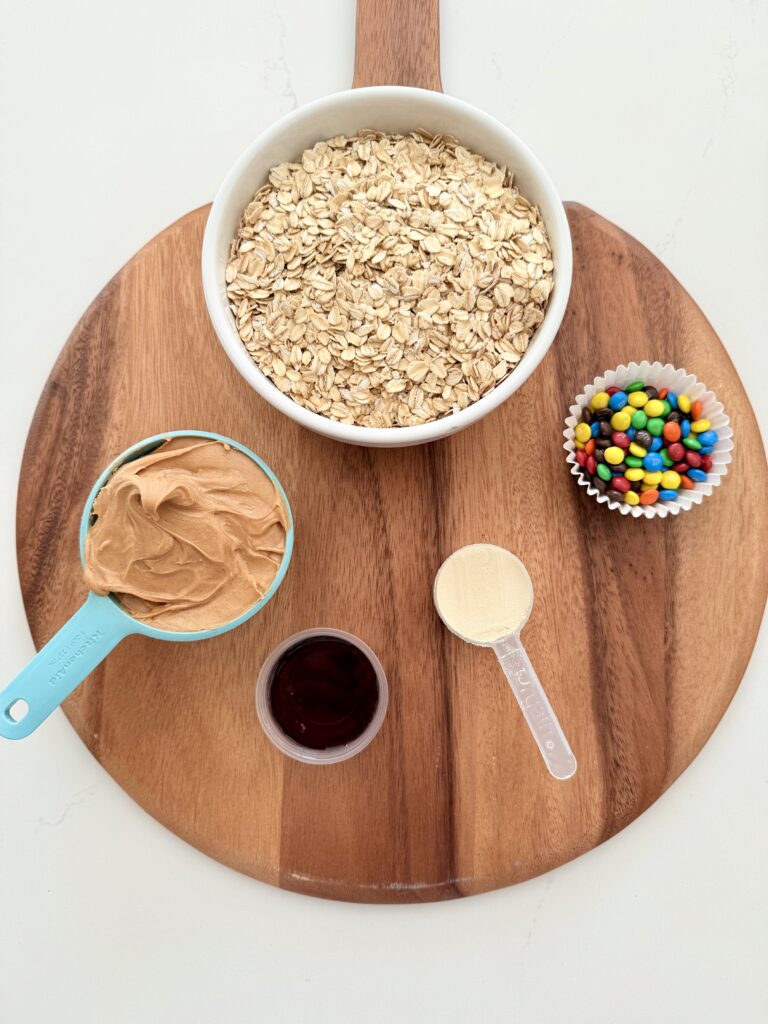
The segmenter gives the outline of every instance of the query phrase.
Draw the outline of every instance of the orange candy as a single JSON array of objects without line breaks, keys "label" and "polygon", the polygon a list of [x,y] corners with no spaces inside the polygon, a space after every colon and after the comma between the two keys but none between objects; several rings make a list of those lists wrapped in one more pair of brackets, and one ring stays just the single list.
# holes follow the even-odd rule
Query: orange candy
[{"label": "orange candy", "polygon": [[664,424],[663,431],[663,436],[665,440],[671,443],[677,442],[681,436],[681,429],[678,423],[673,421],[669,421]]},{"label": "orange candy", "polygon": [[691,420],[694,421],[698,420],[702,418],[702,404],[700,400],[697,400],[692,403],[691,408]]},{"label": "orange candy", "polygon": [[651,505],[657,502],[660,493],[655,489],[651,489],[640,494],[640,504],[645,505]]},{"label": "orange candy", "polygon": [[587,455],[593,455],[596,445],[595,439],[591,438],[586,444],[584,449]]},{"label": "orange candy", "polygon": [[696,486],[693,481],[689,479],[687,475],[681,475],[680,486],[685,489],[692,489]]},{"label": "orange candy", "polygon": [[658,396],[659,400],[663,400],[668,396],[669,389],[665,387],[659,391]]}]

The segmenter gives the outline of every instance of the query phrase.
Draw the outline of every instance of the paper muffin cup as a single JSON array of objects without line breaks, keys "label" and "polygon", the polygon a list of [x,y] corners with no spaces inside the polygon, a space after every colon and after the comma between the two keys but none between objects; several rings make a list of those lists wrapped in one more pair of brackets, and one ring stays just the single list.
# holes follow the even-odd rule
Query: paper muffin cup
[{"label": "paper muffin cup", "polygon": [[[668,515],[687,511],[704,500],[721,481],[728,471],[728,464],[732,461],[733,435],[729,420],[716,396],[684,369],[677,369],[670,364],[644,362],[623,364],[597,378],[578,395],[565,422],[564,444],[571,473],[597,502],[622,513],[637,518],[664,518]],[[719,437],[711,453],[712,465],[706,481],[698,483],[690,490],[679,490],[676,501],[658,501],[652,505],[629,505],[600,493],[576,461],[575,430],[584,409],[596,394],[612,386],[623,388],[637,379],[658,389],[665,387],[678,394],[685,394],[693,401],[702,401],[702,417],[708,419]]]}]

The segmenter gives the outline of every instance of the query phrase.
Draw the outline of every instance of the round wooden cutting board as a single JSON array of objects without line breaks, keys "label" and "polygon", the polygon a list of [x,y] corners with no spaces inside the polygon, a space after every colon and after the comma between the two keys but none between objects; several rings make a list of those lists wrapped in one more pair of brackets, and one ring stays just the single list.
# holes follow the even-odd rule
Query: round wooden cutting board
[{"label": "round wooden cutting board", "polygon": [[[200,284],[199,254],[207,210],[194,211],[147,244],[101,293],[68,340],[41,398],[25,452],[18,499],[18,557],[25,605],[35,643],[41,647],[85,597],[76,540],[81,510],[93,480],[116,453],[144,436],[171,429],[206,428],[240,439],[274,467],[292,501],[296,522],[295,560],[279,593],[261,614],[231,634],[194,644],[169,644],[134,636],[120,645],[64,706],[68,717],[87,746],[122,787],[163,824],[210,856],[257,878],[300,892],[349,900],[391,902],[432,900],[475,893],[528,879],[589,850],[631,822],[669,786],[700,751],[739,685],[756,637],[768,586],[766,463],[755,419],[735,370],[706,319],[668,271],[635,240],[584,207],[569,204],[575,263],[572,295],[562,328],[548,356],[519,393],[477,426],[433,446],[387,451],[340,446],[299,428],[257,397],[231,366],[210,328]],[[654,521],[634,520],[598,507],[568,475],[560,433],[570,400],[592,377],[626,360],[646,358],[685,367],[715,391],[732,419],[736,446],[732,468],[720,489],[689,513]],[[338,766],[310,767],[287,760],[270,744],[257,723],[254,699],[256,676],[266,653],[289,633],[319,624],[355,632],[374,648],[389,676],[390,706],[382,732],[363,754]],[[537,599],[524,640],[579,761],[577,776],[562,784],[548,775],[491,651],[464,645],[441,626],[430,601],[433,576],[445,556],[474,540],[495,542],[519,554],[532,575]]]}]

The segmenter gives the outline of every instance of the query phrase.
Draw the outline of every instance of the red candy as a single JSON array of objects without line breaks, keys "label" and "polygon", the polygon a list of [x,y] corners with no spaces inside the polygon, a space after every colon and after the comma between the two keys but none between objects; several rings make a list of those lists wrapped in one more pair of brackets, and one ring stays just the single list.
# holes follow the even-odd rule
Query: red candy
[{"label": "red candy", "polygon": [[630,438],[623,432],[614,432],[612,435],[613,444],[623,449],[628,449],[630,444]]},{"label": "red candy", "polygon": [[695,483],[687,476],[681,476],[680,486],[685,489],[692,489],[695,487]]},{"label": "red candy", "polygon": [[586,444],[584,450],[588,456],[593,454],[596,447],[596,442],[594,438],[591,438]]},{"label": "red candy", "polygon": [[701,469],[708,473],[712,470],[713,461],[710,455],[701,456]]},{"label": "red candy", "polygon": [[663,436],[666,441],[671,442],[676,442],[680,440],[681,434],[681,429],[678,423],[671,421],[667,421],[663,427]]},{"label": "red candy", "polygon": [[684,460],[686,450],[682,444],[678,443],[674,443],[668,446],[668,453],[671,459],[676,462],[680,462]]},{"label": "red candy", "polygon": [[696,451],[686,451],[685,459],[689,466],[693,468],[698,468],[701,466],[702,458]]},{"label": "red candy", "polygon": [[585,450],[577,450],[575,455],[578,465],[582,467],[586,466],[588,456],[587,455]]},{"label": "red candy", "polygon": [[619,392],[620,390],[621,389],[615,386],[611,386],[613,387],[608,387],[605,389],[607,394],[612,395]]},{"label": "red candy", "polygon": [[688,464],[689,463],[683,462],[674,463],[672,469],[679,474],[686,474],[690,468]]},{"label": "red candy", "polygon": [[612,477],[611,485],[613,488],[621,492],[626,493],[630,488],[630,481],[625,478],[627,477],[619,476]]},{"label": "red candy", "polygon": [[593,455],[587,456],[586,466],[587,470],[590,475],[594,475],[597,470],[597,463]]}]

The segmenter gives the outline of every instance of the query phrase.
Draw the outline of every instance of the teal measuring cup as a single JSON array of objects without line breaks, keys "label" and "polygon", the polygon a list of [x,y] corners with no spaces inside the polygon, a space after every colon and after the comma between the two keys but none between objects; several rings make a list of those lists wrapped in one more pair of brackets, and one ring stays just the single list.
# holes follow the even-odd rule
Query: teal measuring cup
[{"label": "teal measuring cup", "polygon": [[33,732],[74,690],[122,639],[135,633],[161,640],[179,642],[195,641],[217,636],[239,626],[261,610],[274,595],[284,578],[292,556],[294,533],[293,519],[289,503],[280,483],[270,468],[248,448],[229,438],[207,431],[181,430],[155,435],[133,445],[112,461],[100,476],[89,495],[82,516],[79,536],[81,560],[84,564],[85,542],[91,522],[92,507],[97,495],[112,474],[121,466],[151,452],[166,440],[175,437],[200,437],[225,443],[237,449],[254,461],[272,481],[284,503],[288,518],[288,529],[284,554],[274,581],[262,598],[236,619],[212,629],[193,631],[176,631],[161,629],[137,620],[127,612],[113,596],[101,596],[91,592],[83,605],[0,694],[0,736],[10,739],[21,739]]}]

